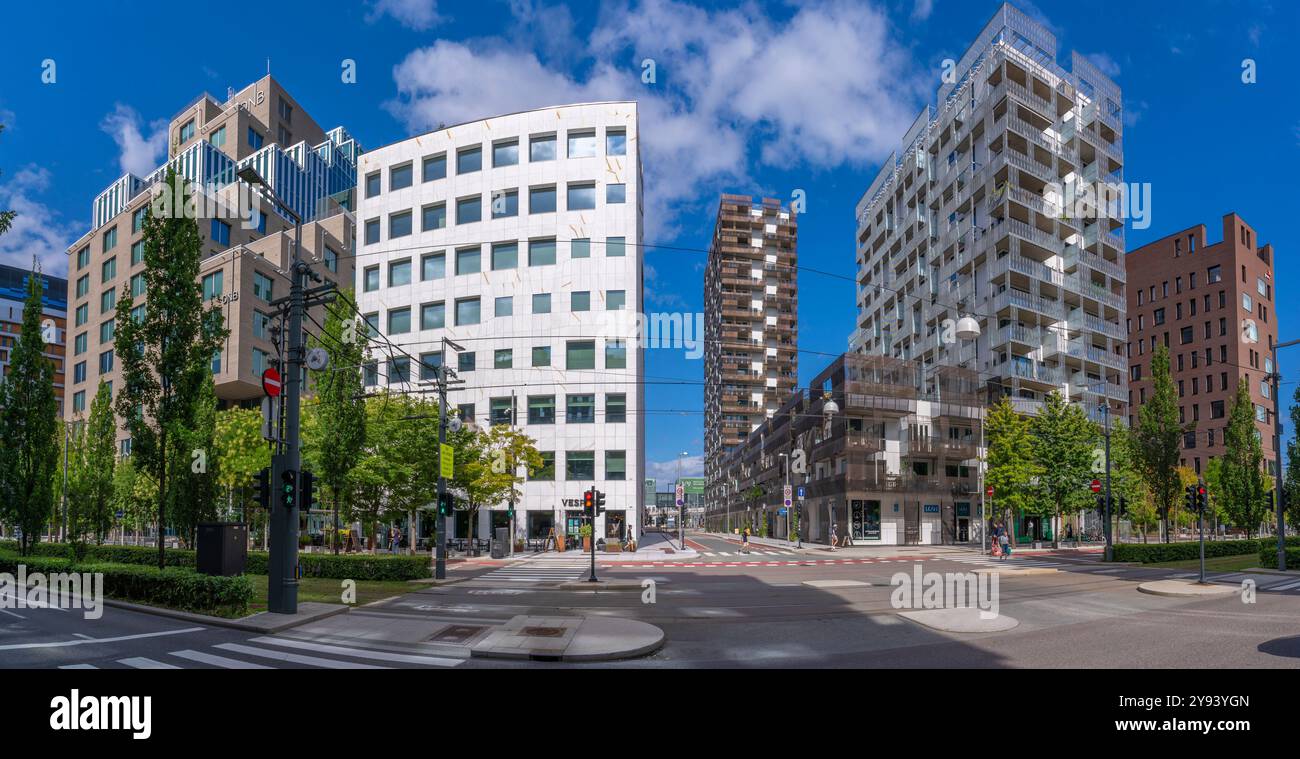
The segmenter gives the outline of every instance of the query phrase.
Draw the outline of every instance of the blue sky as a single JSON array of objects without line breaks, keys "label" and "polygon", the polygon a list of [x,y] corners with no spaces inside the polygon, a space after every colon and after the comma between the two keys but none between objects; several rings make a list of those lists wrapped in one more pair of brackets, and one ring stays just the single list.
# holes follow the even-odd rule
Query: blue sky
[{"label": "blue sky", "polygon": [[[933,100],[944,58],[958,58],[999,4],[966,0],[712,4],[664,2],[547,4],[538,0],[395,0],[323,2],[279,1],[211,14],[211,4],[146,2],[18,3],[6,11],[5,43],[0,49],[0,120],[9,125],[0,142],[0,206],[21,212],[14,230],[0,239],[0,262],[26,266],[36,254],[54,274],[66,270],[63,248],[88,228],[92,197],[127,168],[153,167],[163,153],[159,126],[203,89],[220,97],[271,70],[324,128],[344,124],[364,146],[379,146],[446,123],[575,100],[626,98],[641,102],[647,243],[675,248],[647,250],[647,311],[701,311],[703,262],[719,192],[786,197],[803,189],[808,208],[800,220],[799,256],[807,270],[800,273],[800,375],[805,382],[845,347],[854,322],[854,205],[919,109]],[[1217,242],[1221,215],[1237,211],[1277,250],[1276,287],[1283,340],[1300,336],[1300,308],[1288,288],[1297,275],[1296,177],[1300,172],[1300,109],[1293,91],[1293,42],[1300,34],[1300,18],[1288,2],[1059,1],[1017,5],[1051,25],[1064,59],[1073,48],[1089,56],[1124,89],[1126,180],[1152,183],[1151,227],[1127,231],[1130,248],[1200,222]],[[651,476],[674,476],[679,451],[690,453],[684,473],[700,473],[703,365],[677,351],[651,350],[646,364],[651,383],[685,380],[692,384],[651,384],[648,390],[647,457]],[[344,59],[356,61],[357,83],[345,85],[339,76]],[[1283,374],[1300,373],[1300,351],[1282,358]],[[1242,83],[1242,60],[1256,61],[1257,84]],[[642,60],[655,61],[655,83],[642,83]],[[56,82],[42,83],[42,61],[54,60]]]}]

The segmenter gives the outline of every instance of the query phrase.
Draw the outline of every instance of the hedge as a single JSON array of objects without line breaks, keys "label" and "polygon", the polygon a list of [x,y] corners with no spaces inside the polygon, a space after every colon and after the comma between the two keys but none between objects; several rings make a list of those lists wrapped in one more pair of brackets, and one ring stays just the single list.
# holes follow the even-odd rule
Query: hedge
[{"label": "hedge", "polygon": [[[1113,561],[1120,562],[1157,563],[1200,559],[1200,541],[1191,542],[1138,544],[1134,543],[1118,543],[1113,546]],[[1261,540],[1217,540],[1205,542],[1205,558],[1251,554],[1261,551]]]},{"label": "hedge", "polygon": [[[299,563],[303,576],[328,579],[379,580],[412,580],[431,577],[430,558],[422,556],[396,556],[388,555],[299,553]],[[158,556],[156,546],[87,545],[83,561],[89,562],[151,566],[156,567]],[[74,558],[73,546],[62,543],[39,543],[33,546],[32,555],[38,557]],[[194,567],[196,563],[196,552],[190,549],[169,549],[164,550],[164,560],[168,567]],[[260,551],[249,551],[246,573],[262,575],[268,574],[269,553]],[[0,550],[10,550],[17,554],[17,543],[0,542]]]},{"label": "hedge", "polygon": [[[1259,557],[1263,568],[1271,568],[1276,567],[1277,559],[1277,542],[1275,538],[1268,538],[1260,541]],[[1285,546],[1285,568],[1290,569],[1300,569],[1300,536],[1286,537]]]},{"label": "hedge", "polygon": [[204,575],[187,568],[170,566],[165,569],[144,565],[97,562],[76,563],[69,558],[38,555],[23,557],[9,551],[0,550],[0,571],[16,573],[19,565],[25,565],[28,572],[52,573],[57,572],[98,573],[103,575],[103,593],[109,597],[195,612],[233,616],[245,616],[254,594],[253,582],[248,577],[224,577]]}]

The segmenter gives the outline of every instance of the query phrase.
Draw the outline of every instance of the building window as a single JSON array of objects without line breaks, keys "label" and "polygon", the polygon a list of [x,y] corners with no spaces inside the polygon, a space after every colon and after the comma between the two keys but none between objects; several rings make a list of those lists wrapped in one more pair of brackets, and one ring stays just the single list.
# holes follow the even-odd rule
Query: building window
[{"label": "building window", "polygon": [[378,265],[366,267],[363,273],[363,292],[369,292],[377,291],[380,287],[380,270]]},{"label": "building window", "polygon": [[192,118],[183,124],[179,131],[179,141],[183,143],[193,138],[195,134],[195,122]]},{"label": "building window", "polygon": [[1211,401],[1210,405],[1211,409],[1211,419],[1219,419],[1224,417],[1225,413],[1225,403],[1221,400],[1217,400],[1215,401]]},{"label": "building window", "polygon": [[86,352],[88,348],[88,333],[83,332],[75,337],[74,342],[74,355],[80,355]]},{"label": "building window", "polygon": [[626,184],[607,184],[606,187],[607,193],[606,204],[624,204],[625,200]]},{"label": "building window", "polygon": [[1242,293],[1242,309],[1250,313],[1253,309],[1253,302],[1251,297],[1249,293]]},{"label": "building window", "polygon": [[446,176],[446,153],[440,153],[435,155],[424,157],[422,164],[422,181],[427,182],[445,178]]},{"label": "building window", "polygon": [[621,310],[625,308],[626,298],[626,292],[623,290],[611,290],[606,292],[606,306],[607,310]]},{"label": "building window", "polygon": [[571,311],[576,312],[590,311],[590,291],[576,291],[571,293]]},{"label": "building window", "polygon": [[[458,364],[457,369],[460,372],[476,371],[476,354],[471,351],[457,353]],[[468,418],[473,418],[472,412]]]},{"label": "building window", "polygon": [[264,144],[264,137],[253,128],[250,126],[247,131],[247,137],[251,150],[259,150]]},{"label": "building window", "polygon": [[413,166],[410,162],[389,169],[389,190],[391,191],[408,188],[413,185]]},{"label": "building window", "polygon": [[422,255],[421,259],[422,273],[422,281],[441,279],[445,277],[445,254],[441,252]]},{"label": "building window", "polygon": [[594,452],[574,451],[566,451],[566,479],[570,481],[590,481],[595,479],[594,462]]},{"label": "building window", "polygon": [[148,206],[146,205],[135,210],[132,215],[132,232],[135,233],[142,231],[147,216]]},{"label": "building window", "polygon": [[223,291],[223,271],[220,270],[206,275],[202,278],[202,296],[205,301],[213,299],[221,296]]},{"label": "building window", "polygon": [[89,245],[78,251],[77,257],[77,266],[78,270],[83,269],[89,264],[90,260]]},{"label": "building window", "polygon": [[535,162],[556,160],[556,135],[550,135],[534,136],[530,138],[530,161]]},{"label": "building window", "polygon": [[407,357],[393,357],[389,363],[389,374],[388,379],[390,384],[395,383],[406,383],[410,381],[410,359]]},{"label": "building window", "polygon": [[425,206],[421,209],[422,213],[422,231],[429,231],[446,228],[446,204],[441,202]]},{"label": "building window", "polygon": [[608,340],[606,343],[606,369],[623,369],[627,368],[627,358],[626,343],[621,340]]},{"label": "building window", "polygon": [[441,329],[445,327],[445,302],[435,302],[421,305],[421,329],[425,330],[432,329]]},{"label": "building window", "polygon": [[595,368],[595,341],[567,341],[566,346],[566,370],[591,370]]},{"label": "building window", "polygon": [[292,143],[292,133],[282,124],[277,126],[277,139],[279,144],[284,147],[289,147]]},{"label": "building window", "polygon": [[460,225],[477,222],[481,221],[481,196],[474,196],[456,199],[456,223]]},{"label": "building window", "polygon": [[455,318],[455,324],[458,326],[480,324],[480,301],[478,297],[458,299],[455,304],[456,309]]},{"label": "building window", "polygon": [[529,206],[530,215],[531,214],[556,212],[556,190],[555,186],[546,186],[542,187],[530,187]]},{"label": "building window", "polygon": [[255,272],[253,278],[254,293],[255,297],[268,302],[273,299],[273,280],[268,276],[259,272]]},{"label": "building window", "polygon": [[372,387],[377,385],[379,372],[377,362],[371,361],[364,365],[363,370],[363,382],[366,387]]},{"label": "building window", "polygon": [[551,295],[548,293],[538,293],[532,295],[532,314],[546,314],[551,313]]},{"label": "building window", "polygon": [[596,136],[594,131],[583,131],[568,133],[567,158],[593,157],[596,153]]},{"label": "building window", "polygon": [[555,395],[549,396],[528,396],[528,424],[555,424]]},{"label": "building window", "polygon": [[518,248],[516,243],[499,243],[492,245],[491,256],[491,263],[493,271],[513,269],[517,268],[518,260]]},{"label": "building window", "polygon": [[606,243],[606,253],[607,257],[622,257],[626,255],[625,237],[609,237]]},{"label": "building window", "polygon": [[73,411],[77,413],[83,412],[85,409],[85,391],[76,391],[73,396]]},{"label": "building window", "polygon": [[532,367],[547,367],[551,366],[551,350],[549,346],[534,346],[531,351]]},{"label": "building window", "polygon": [[494,369],[509,369],[513,368],[513,350],[508,348],[506,349],[498,349],[494,350]]},{"label": "building window", "polygon": [[442,365],[442,354],[439,352],[420,353],[420,380],[436,380],[438,375],[438,370]]},{"label": "building window", "polygon": [[626,155],[626,133],[625,129],[606,129],[606,154],[610,156],[621,156]]},{"label": "building window", "polygon": [[112,281],[116,276],[116,258],[112,257],[101,264],[101,281],[106,284]]},{"label": "building window", "polygon": [[513,424],[513,405],[511,397],[495,397],[490,399],[489,406],[489,423],[492,425],[509,425]]},{"label": "building window", "polygon": [[380,239],[380,223],[379,219],[370,219],[365,222],[364,241],[367,245],[379,243]]},{"label": "building window", "polygon": [[104,322],[100,324],[99,340],[101,344],[104,344],[113,341],[115,333],[115,323],[112,319]]},{"label": "building window", "polygon": [[595,396],[590,394],[571,394],[566,397],[566,423],[595,423]]},{"label": "building window", "polygon": [[553,481],[555,476],[555,451],[539,451],[542,462],[541,466],[537,469],[529,473],[529,481]]},{"label": "building window", "polygon": [[409,333],[411,325],[411,310],[408,306],[402,308],[390,309],[388,312],[388,334],[393,335]]},{"label": "building window", "polygon": [[595,183],[570,183],[567,188],[567,196],[566,207],[568,211],[581,210],[594,210],[596,206]]},{"label": "building window", "polygon": [[571,258],[577,259],[590,257],[590,239],[586,238],[576,238],[571,241]]},{"label": "building window", "polygon": [[389,215],[389,238],[394,239],[411,235],[412,229],[412,213],[408,211],[397,213]]},{"label": "building window", "polygon": [[606,394],[605,422],[610,423],[622,423],[626,422],[626,394]]},{"label": "building window", "polygon": [[605,470],[605,480],[624,480],[626,477],[626,451],[606,451],[605,456],[606,465]]},{"label": "building window", "polygon": [[365,181],[366,193],[366,197],[370,198],[378,196],[381,192],[381,172],[376,171],[367,175]]},{"label": "building window", "polygon": [[334,273],[338,273],[338,253],[327,246],[325,250],[323,258],[325,266],[327,270]]},{"label": "building window", "polygon": [[269,339],[270,335],[270,327],[271,317],[265,313],[254,310],[252,327],[254,337],[261,339]]},{"label": "building window", "polygon": [[514,217],[518,215],[518,191],[513,189],[493,191],[491,198],[491,214],[494,219]]},{"label": "building window", "polygon": [[76,285],[76,297],[79,298],[83,297],[89,293],[90,277],[88,274],[78,278]]},{"label": "building window", "polygon": [[143,272],[132,276],[130,280],[130,290],[132,297],[138,297],[144,294],[145,286],[145,278]]},{"label": "building window", "polygon": [[465,174],[480,171],[482,167],[482,151],[480,145],[468,148],[463,148],[457,152],[457,174]]},{"label": "building window", "polygon": [[517,165],[519,157],[519,146],[517,138],[493,144],[493,167],[500,167]]},{"label": "building window", "polygon": [[500,296],[495,299],[494,308],[494,317],[508,317],[513,315],[513,300],[512,296]]},{"label": "building window", "polygon": [[478,273],[481,271],[481,250],[477,247],[460,249],[456,251],[456,275],[462,275]]},{"label": "building window", "polygon": [[74,383],[80,383],[86,381],[86,363],[83,361],[76,364],[74,368]]},{"label": "building window", "polygon": [[1165,321],[1165,308],[1159,308],[1154,310],[1153,319],[1154,325],[1162,325]]},{"label": "building window", "polygon": [[408,285],[411,283],[411,259],[406,259],[389,263],[389,287],[397,286]]},{"label": "building window", "polygon": [[529,266],[551,265],[556,262],[556,243],[554,239],[549,239],[545,240],[530,240],[528,244],[529,246]]}]

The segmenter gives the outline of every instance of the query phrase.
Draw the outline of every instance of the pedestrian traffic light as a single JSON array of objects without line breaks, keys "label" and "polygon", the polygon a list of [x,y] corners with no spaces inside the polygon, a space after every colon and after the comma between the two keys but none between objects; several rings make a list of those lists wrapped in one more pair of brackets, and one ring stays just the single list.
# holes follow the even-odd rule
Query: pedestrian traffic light
[{"label": "pedestrian traffic light", "polygon": [[584,492],[584,513],[589,517],[595,517],[595,494],[594,489],[590,489]]},{"label": "pedestrian traffic light", "polygon": [[1123,517],[1127,516],[1127,501],[1126,497],[1122,496],[1118,500],[1119,512],[1119,516]]},{"label": "pedestrian traffic light", "polygon": [[266,509],[270,509],[271,499],[271,471],[269,467],[261,470],[255,474],[255,484],[257,495],[257,503],[259,507]]},{"label": "pedestrian traffic light", "polygon": [[308,511],[314,506],[314,476],[312,472],[305,470],[301,471],[300,494],[300,508],[304,511]]},{"label": "pedestrian traffic light", "polygon": [[1103,518],[1105,517],[1105,496],[1098,495],[1096,499],[1096,506],[1098,514]]},{"label": "pedestrian traffic light", "polygon": [[281,473],[282,485],[282,504],[285,509],[292,509],[295,507],[297,499],[297,473],[292,470],[286,470]]},{"label": "pedestrian traffic light", "polygon": [[453,515],[453,497],[451,493],[446,492],[439,495],[438,508],[438,515],[444,517],[448,517]]}]

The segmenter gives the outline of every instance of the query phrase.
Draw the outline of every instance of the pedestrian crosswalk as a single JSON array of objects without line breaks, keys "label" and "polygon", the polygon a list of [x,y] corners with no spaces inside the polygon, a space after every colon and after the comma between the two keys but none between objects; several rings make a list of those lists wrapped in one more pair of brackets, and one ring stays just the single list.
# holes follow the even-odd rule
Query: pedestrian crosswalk
[{"label": "pedestrian crosswalk", "polygon": [[800,556],[795,552],[786,550],[774,549],[765,547],[762,549],[751,549],[747,551],[735,550],[737,551],[701,551],[699,555],[710,558],[729,557],[776,556],[789,557]]},{"label": "pedestrian crosswalk", "polygon": [[1014,555],[1004,560],[1000,558],[980,555],[947,555],[942,557],[943,559],[965,564],[989,567],[1034,568],[1060,568],[1072,565],[1068,563],[1044,558],[1033,558],[1029,555],[1018,557]]},{"label": "pedestrian crosswalk", "polygon": [[[1240,585],[1243,581],[1248,579],[1255,582],[1257,590],[1275,592],[1300,591],[1300,580],[1293,577],[1280,577],[1257,574],[1237,573],[1207,576],[1207,580],[1211,582],[1233,585]],[[1191,574],[1192,578],[1199,575]]]},{"label": "pedestrian crosswalk", "polygon": [[440,668],[456,667],[465,661],[464,657],[400,652],[370,647],[337,645],[308,640],[271,636],[260,636],[241,642],[218,643],[201,650],[191,648],[144,656],[129,657],[108,662],[67,664],[59,669],[175,669],[198,668],[241,669],[292,669],[296,668],[357,669],[419,668],[423,667]]},{"label": "pedestrian crosswalk", "polygon": [[474,578],[473,583],[501,581],[515,583],[564,582],[586,578],[590,573],[590,556],[564,557],[536,558],[501,567],[478,577]]}]

